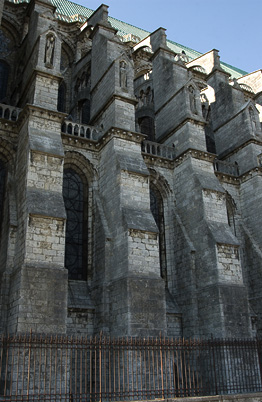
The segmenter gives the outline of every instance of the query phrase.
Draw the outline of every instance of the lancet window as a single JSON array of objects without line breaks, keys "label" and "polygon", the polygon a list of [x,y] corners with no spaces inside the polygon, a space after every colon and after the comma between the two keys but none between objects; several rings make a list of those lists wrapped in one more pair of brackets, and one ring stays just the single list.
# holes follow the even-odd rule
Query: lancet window
[{"label": "lancet window", "polygon": [[4,61],[0,60],[0,102],[3,101],[6,96],[7,92],[7,88],[9,72],[9,68],[8,64]]},{"label": "lancet window", "polygon": [[[0,163],[0,228],[1,230],[3,214],[4,200],[5,191],[6,173],[6,168],[3,162],[1,160]],[[1,240],[1,236],[0,234],[0,238]]]},{"label": "lancet window", "polygon": [[68,168],[64,170],[63,189],[63,194],[67,217],[66,230],[65,253],[65,266],[68,270],[69,279],[80,280],[86,280],[87,276],[87,195],[88,191],[87,187],[78,173],[73,168]]},{"label": "lancet window", "polygon": [[162,196],[157,188],[151,184],[150,187],[150,208],[153,216],[157,225],[159,232],[159,251],[160,265],[161,277],[167,282],[166,267],[166,258],[165,235],[164,214],[163,201]]}]

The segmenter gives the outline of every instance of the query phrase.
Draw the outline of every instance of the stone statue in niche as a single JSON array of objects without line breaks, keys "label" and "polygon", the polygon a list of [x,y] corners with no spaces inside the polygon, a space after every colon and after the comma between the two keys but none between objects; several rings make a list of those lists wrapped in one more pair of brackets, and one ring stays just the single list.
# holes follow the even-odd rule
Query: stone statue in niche
[{"label": "stone statue in niche", "polygon": [[54,53],[55,43],[55,36],[52,34],[46,37],[45,56],[45,64],[47,68],[52,68],[53,66]]},{"label": "stone statue in niche", "polygon": [[195,90],[193,86],[191,86],[188,88],[189,92],[190,107],[193,114],[198,114],[197,109],[196,101],[196,97]]},{"label": "stone statue in niche", "polygon": [[121,88],[125,88],[126,90],[127,86],[127,75],[126,62],[124,61],[120,61],[120,86]]}]

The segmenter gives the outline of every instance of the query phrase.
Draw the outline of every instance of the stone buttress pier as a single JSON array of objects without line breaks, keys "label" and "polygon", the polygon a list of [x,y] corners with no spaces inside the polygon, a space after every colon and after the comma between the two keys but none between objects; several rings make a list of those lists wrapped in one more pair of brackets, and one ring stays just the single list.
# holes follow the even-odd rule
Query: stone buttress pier
[{"label": "stone buttress pier", "polygon": [[30,3],[30,19],[29,32],[31,39],[25,53],[30,56],[30,61],[27,65],[22,90],[27,104],[19,117],[19,137],[17,153],[17,191],[19,195],[17,208],[18,222],[18,233],[14,259],[15,269],[11,278],[8,320],[8,331],[13,332],[23,332],[31,329],[37,332],[53,332],[63,333],[66,329],[67,303],[67,272],[64,268],[64,242],[66,217],[62,195],[63,163],[64,156],[61,139],[61,122],[63,115],[57,112],[57,93],[59,82],[60,48],[59,41],[54,32],[45,29],[46,20],[41,18],[41,12],[46,11],[46,7],[54,9],[50,4],[36,1]]},{"label": "stone buttress pier", "polygon": [[[173,172],[173,184],[175,199],[175,210],[195,249],[195,262],[194,273],[195,283],[185,281],[184,277],[191,277],[192,266],[185,266],[183,272],[176,272],[176,288],[171,290],[183,312],[184,332],[186,336],[196,333],[203,336],[208,336],[215,334],[222,337],[235,336],[246,327],[245,335],[249,335],[250,323],[246,289],[243,283],[242,269],[240,259],[239,242],[229,228],[227,216],[225,191],[214,174],[213,157],[209,158],[206,152],[206,144],[204,127],[206,123],[201,111],[200,94],[201,84],[194,79],[191,71],[187,69],[186,64],[166,47],[164,30],[160,28],[151,35],[151,45],[154,52],[153,59],[153,73],[155,101],[156,125],[156,133],[159,141],[174,147],[178,158]],[[194,314],[197,308],[197,318]]]}]

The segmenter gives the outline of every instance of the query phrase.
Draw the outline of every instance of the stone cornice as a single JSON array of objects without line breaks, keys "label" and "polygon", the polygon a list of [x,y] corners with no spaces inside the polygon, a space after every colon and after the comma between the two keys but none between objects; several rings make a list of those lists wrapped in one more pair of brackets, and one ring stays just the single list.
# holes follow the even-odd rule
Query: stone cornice
[{"label": "stone cornice", "polygon": [[158,156],[142,153],[142,155],[147,166],[153,167],[154,166],[170,169],[172,170],[174,167],[174,161]]},{"label": "stone cornice", "polygon": [[142,154],[145,161],[147,165],[152,166],[157,166],[166,168],[171,169],[173,169],[177,167],[183,163],[188,157],[213,163],[216,158],[216,155],[205,151],[202,151],[194,149],[189,149],[183,153],[173,160],[167,159],[160,156],[143,153]]},{"label": "stone cornice", "polygon": [[240,183],[239,177],[234,176],[232,175],[217,171],[215,171],[215,174],[217,178],[218,178],[220,182],[233,185],[239,185]]},{"label": "stone cornice", "polygon": [[94,125],[94,123],[103,113],[115,100],[121,100],[125,102],[135,106],[138,102],[136,99],[137,98],[132,98],[122,95],[118,94],[114,93],[116,94],[112,94],[108,100],[102,105],[96,114],[92,117],[91,122],[90,120],[91,125]]},{"label": "stone cornice", "polygon": [[111,127],[97,142],[91,139],[79,137],[75,137],[74,135],[70,135],[62,133],[63,145],[70,145],[79,149],[79,145],[85,149],[91,151],[98,152],[113,138],[120,138],[124,140],[141,144],[146,137],[146,136],[140,133],[130,131],[114,127]]},{"label": "stone cornice", "polygon": [[213,163],[216,158],[216,155],[208,152],[194,149],[189,149],[177,157],[174,161],[174,167],[176,167],[180,165],[189,157],[191,157],[200,160],[206,161],[212,163]]},{"label": "stone cornice", "polygon": [[44,108],[35,105],[27,104],[23,110],[21,112],[17,121],[17,124],[19,128],[23,125],[26,119],[33,115],[35,117],[40,117],[41,119],[45,119],[49,120],[52,119],[53,121],[61,124],[64,119],[67,115],[61,112],[55,111],[56,110],[51,110]]},{"label": "stone cornice", "polygon": [[232,175],[221,172],[216,171],[215,174],[219,180],[219,181],[224,183],[236,185],[240,185],[253,178],[253,177],[262,176],[262,167],[254,167],[240,176],[237,177]]},{"label": "stone cornice", "polygon": [[164,143],[161,141],[164,141],[172,135],[177,131],[181,129],[186,123],[190,123],[199,125],[203,127],[206,125],[206,121],[204,120],[202,120],[202,121],[197,118],[195,118],[191,116],[189,118],[188,116],[178,124],[176,128],[171,130],[167,133],[165,133],[157,140],[161,143]]},{"label": "stone cornice", "polygon": [[245,141],[237,147],[231,150],[225,152],[219,155],[218,157],[220,160],[224,160],[224,159],[234,155],[234,154],[239,152],[242,149],[251,144],[259,145],[262,146],[262,141],[258,139],[254,138],[252,138],[247,141]]}]

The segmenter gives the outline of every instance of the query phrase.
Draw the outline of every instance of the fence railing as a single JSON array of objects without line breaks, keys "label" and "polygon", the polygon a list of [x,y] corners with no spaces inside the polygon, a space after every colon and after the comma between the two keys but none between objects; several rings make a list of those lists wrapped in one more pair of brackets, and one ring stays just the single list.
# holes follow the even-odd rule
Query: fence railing
[{"label": "fence railing", "polygon": [[101,135],[95,127],[79,123],[75,123],[69,120],[64,120],[64,121],[61,128],[61,133],[82,138],[90,139],[96,141],[98,140],[99,136],[102,136]]},{"label": "fence railing", "polygon": [[1,118],[12,121],[17,121],[19,115],[22,109],[8,105],[2,104],[0,104],[0,118]]},{"label": "fence railing", "polygon": [[150,338],[146,339],[130,338],[113,339],[108,337],[78,338],[62,336],[44,336],[30,335],[0,336],[0,401],[42,400],[47,401],[103,401],[148,400],[158,398],[163,398],[256,392],[262,391],[261,373],[262,341],[257,339],[243,340],[176,340],[164,338]]},{"label": "fence railing", "polygon": [[175,149],[171,147],[165,146],[165,145],[150,141],[146,140],[142,142],[142,146],[141,146],[143,154],[144,153],[152,156],[156,156],[172,160],[175,158]]}]

